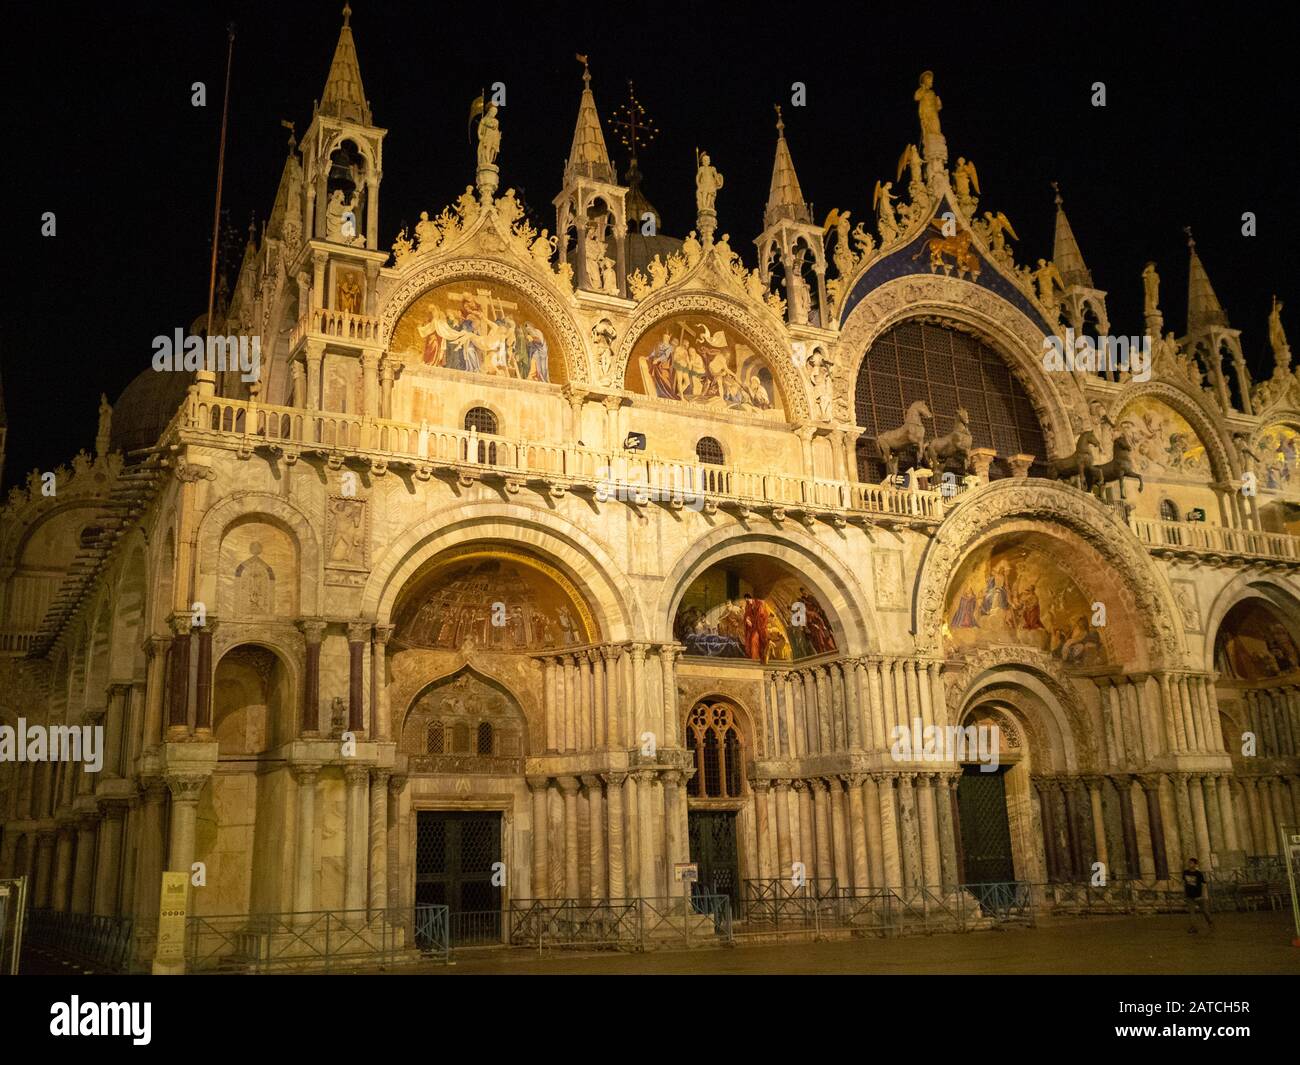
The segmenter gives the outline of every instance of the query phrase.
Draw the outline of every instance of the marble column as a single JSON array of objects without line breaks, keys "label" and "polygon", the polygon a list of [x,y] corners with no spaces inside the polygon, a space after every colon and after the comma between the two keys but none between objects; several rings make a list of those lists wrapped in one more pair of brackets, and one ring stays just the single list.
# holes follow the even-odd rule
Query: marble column
[{"label": "marble column", "polygon": [[75,822],[65,821],[57,827],[57,836],[54,887],[53,910],[64,913],[69,909],[76,828]]},{"label": "marble column", "polygon": [[946,886],[958,885],[963,879],[957,856],[957,840],[955,820],[955,773],[947,772],[934,776],[934,798],[938,822],[939,842],[941,865],[941,883]]},{"label": "marble column", "polygon": [[402,795],[408,779],[404,776],[395,773],[388,779],[387,792],[387,895],[389,909],[398,910],[414,903],[413,886],[410,868],[402,862],[403,844],[401,828]]},{"label": "marble column", "polygon": [[1207,859],[1215,870],[1221,866],[1223,853],[1227,850],[1226,843],[1217,795],[1217,779],[1213,774],[1207,774],[1199,778],[1199,791],[1203,800],[1208,829],[1210,850]]},{"label": "marble column", "polygon": [[795,863],[802,863],[806,879],[810,881],[821,877],[821,871],[818,867],[814,815],[814,804],[810,781],[803,779],[797,779],[790,782],[795,794],[798,819],[797,851],[794,858]]},{"label": "marble column", "polygon": [[300,716],[300,736],[307,738],[319,736],[320,678],[320,664],[321,644],[326,627],[324,620],[304,619],[297,623],[304,636],[305,646],[305,659],[303,683],[303,698]]},{"label": "marble column", "polygon": [[154,636],[148,638],[144,643],[147,659],[145,717],[143,731],[143,750],[151,750],[161,742],[163,730],[162,724],[164,703],[167,692],[167,654],[171,641],[165,637]]},{"label": "marble column", "polygon": [[73,881],[72,912],[80,914],[91,914],[96,858],[96,845],[99,817],[96,813],[81,815],[77,821],[77,837]]},{"label": "marble column", "polygon": [[940,857],[937,812],[935,807],[934,778],[932,774],[919,774],[916,788],[919,810],[919,824],[922,849],[922,866],[926,885],[937,889],[942,883],[941,861]]},{"label": "marble column", "polygon": [[195,684],[195,732],[206,739],[211,737],[212,726],[213,638],[217,622],[215,618],[208,617],[205,625],[198,630],[197,664]]},{"label": "marble column", "polygon": [[848,823],[852,861],[852,881],[854,889],[859,892],[871,886],[866,825],[866,816],[862,785],[868,778],[862,774],[851,774],[841,778],[843,786],[847,791],[848,811]]},{"label": "marble column", "polygon": [[774,877],[788,883],[794,858],[794,846],[791,833],[789,795],[789,782],[784,780],[775,780],[772,788],[775,800],[777,867]]},{"label": "marble column", "polygon": [[838,776],[831,776],[827,781],[829,787],[832,837],[832,847],[836,879],[840,887],[850,887],[854,885],[853,855],[850,849],[845,798],[843,792],[843,786]]},{"label": "marble column", "polygon": [[1230,776],[1222,775],[1217,781],[1217,795],[1226,850],[1235,852],[1242,849],[1237,827],[1237,821],[1234,807]]},{"label": "marble column", "polygon": [[564,889],[566,898],[576,900],[580,898],[580,864],[578,810],[579,783],[576,777],[565,776],[558,778],[557,783],[563,800],[564,816]]},{"label": "marble column", "polygon": [[1044,857],[1047,879],[1050,883],[1066,879],[1058,852],[1054,810],[1055,784],[1050,778],[1035,777],[1032,782],[1039,801],[1039,818],[1043,840]]},{"label": "marble column", "polygon": [[545,777],[527,777],[527,783],[531,796],[531,852],[529,893],[532,899],[547,898],[549,893],[548,854],[548,801],[549,779]]},{"label": "marble column", "polygon": [[315,907],[315,828],[316,782],[321,766],[312,764],[293,764],[290,768],[296,784],[297,796],[296,825],[296,864],[294,881],[293,904],[294,911],[300,915],[312,912]]},{"label": "marble column", "polygon": [[32,896],[34,908],[49,909],[53,889],[53,862],[57,837],[55,832],[41,830],[37,838],[37,853],[35,881]]},{"label": "marble column", "polygon": [[373,631],[371,663],[371,701],[374,737],[378,742],[387,742],[392,739],[391,722],[391,711],[386,672],[386,646],[396,628],[391,625],[375,624]]},{"label": "marble column", "polygon": [[663,644],[660,649],[661,678],[663,697],[663,716],[661,746],[676,747],[681,745],[677,686],[675,676],[675,659],[679,647],[674,644]]},{"label": "marble column", "polygon": [[152,931],[156,929],[161,890],[161,875],[163,871],[165,850],[163,806],[167,791],[164,781],[158,777],[142,777],[140,781],[142,796],[138,831],[135,835],[135,868],[132,904],[132,911],[137,929]]},{"label": "marble column", "polygon": [[366,907],[366,861],[369,851],[366,789],[369,778],[369,768],[361,765],[349,765],[344,768],[345,788],[345,820],[344,909],[351,911],[360,911]]},{"label": "marble column", "polygon": [[1102,779],[1097,777],[1087,777],[1084,782],[1088,791],[1093,831],[1093,844],[1095,861],[1102,863],[1108,880],[1114,877],[1109,855],[1105,831],[1105,824],[1103,812]]},{"label": "marble column", "polygon": [[[370,771],[369,792],[369,907],[371,911],[382,911],[388,906],[388,845],[387,812],[388,784],[392,773],[385,769],[375,768]],[[386,733],[386,724],[380,723],[380,729]],[[382,651],[379,659],[382,663]]]},{"label": "marble column", "polygon": [[924,871],[922,866],[918,819],[915,796],[914,773],[899,773],[899,824],[902,853],[904,885],[908,887],[918,887],[924,885]]},{"label": "marble column", "polygon": [[831,839],[832,835],[827,782],[818,777],[808,782],[813,801],[814,813],[817,879],[828,880],[835,876]]},{"label": "marble column", "polygon": [[105,916],[116,916],[118,912],[123,836],[127,804],[125,800],[114,800],[101,803],[102,819],[99,830],[99,844],[94,891],[94,913]]},{"label": "marble column", "polygon": [[902,852],[896,796],[896,773],[886,772],[877,775],[879,806],[879,820],[882,838],[884,882],[879,886],[893,888],[903,887],[904,882]]},{"label": "marble column", "polygon": [[[562,735],[560,730],[556,688],[557,667],[555,659],[549,656],[542,659],[542,686],[544,710],[545,740],[545,749],[549,752],[558,752],[561,748]],[[545,897],[540,894],[533,897]]]},{"label": "marble column", "polygon": [[349,660],[348,720],[348,730],[359,740],[366,735],[364,696],[364,653],[371,636],[371,623],[363,621],[348,622],[347,629]]},{"label": "marble column", "polygon": [[594,775],[582,775],[581,782],[587,796],[589,833],[588,852],[590,867],[590,896],[593,901],[611,897],[607,878],[607,863],[603,793],[601,777]]},{"label": "marble column", "polygon": [[1181,864],[1173,865],[1170,861],[1171,853],[1176,853],[1176,846],[1166,836],[1166,823],[1176,828],[1174,819],[1166,819],[1166,811],[1172,807],[1167,779],[1161,774],[1151,778],[1143,778],[1142,786],[1146,794],[1148,819],[1150,829],[1156,877],[1158,881],[1168,880],[1172,869],[1181,868]]},{"label": "marble column", "polygon": [[191,641],[190,629],[191,619],[189,615],[178,614],[169,619],[174,633],[169,654],[168,711],[168,739],[183,739],[189,735],[188,714],[189,680]]},{"label": "marble column", "polygon": [[607,838],[608,867],[606,880],[609,898],[620,899],[629,897],[627,867],[625,856],[624,809],[623,795],[627,774],[620,772],[611,772],[604,776],[606,788]]}]

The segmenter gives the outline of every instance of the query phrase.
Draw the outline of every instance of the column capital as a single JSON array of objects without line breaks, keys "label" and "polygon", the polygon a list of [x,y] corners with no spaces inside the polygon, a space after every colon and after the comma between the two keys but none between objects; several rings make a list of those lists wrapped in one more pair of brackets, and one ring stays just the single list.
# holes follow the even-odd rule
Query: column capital
[{"label": "column capital", "polygon": [[154,635],[146,638],[143,642],[142,647],[147,657],[151,659],[162,657],[171,645],[171,638],[164,636]]},{"label": "column capital", "polygon": [[566,797],[578,795],[580,784],[578,778],[574,776],[561,776],[556,778],[557,785],[562,794]]},{"label": "column capital", "polygon": [[393,773],[388,782],[389,793],[391,797],[398,797],[404,789],[409,779],[406,774]]},{"label": "column capital", "polygon": [[810,789],[810,783],[807,779],[799,778],[789,780],[789,785],[798,792],[802,792]]},{"label": "column capital", "polygon": [[594,791],[599,791],[602,785],[602,781],[599,774],[582,774],[578,778],[585,790],[589,792]]},{"label": "column capital", "polygon": [[313,784],[322,768],[320,764],[308,763],[291,763],[289,769],[295,781],[301,786],[309,786]]},{"label": "column capital", "polygon": [[765,794],[770,788],[772,781],[767,779],[756,779],[749,782],[751,789],[761,794]]},{"label": "column capital", "polygon": [[395,631],[396,626],[389,624],[375,624],[373,628],[374,642],[379,645],[386,646]]},{"label": "column capital", "polygon": [[344,767],[344,775],[346,783],[349,788],[363,786],[370,778],[370,766],[362,764],[349,764]]},{"label": "column capital", "polygon": [[210,777],[206,774],[169,774],[164,778],[174,803],[197,804],[204,786]]},{"label": "column capital", "polygon": [[550,782],[550,778],[546,776],[530,776],[526,778],[526,782],[529,789],[534,794],[545,791],[548,787]]},{"label": "column capital", "polygon": [[629,774],[622,771],[611,771],[603,774],[603,778],[607,786],[613,788],[621,787]]},{"label": "column capital", "polygon": [[370,771],[372,781],[375,787],[382,789],[387,789],[388,782],[392,775],[392,770],[385,768],[372,768]]},{"label": "column capital", "polygon": [[347,621],[347,635],[349,643],[364,643],[369,642],[374,622],[362,619]]},{"label": "column capital", "polygon": [[317,618],[307,618],[297,620],[296,626],[303,634],[309,645],[320,644],[328,624],[325,620]]},{"label": "column capital", "polygon": [[192,614],[187,613],[174,613],[168,619],[168,623],[175,637],[182,637],[190,635],[193,622]]}]

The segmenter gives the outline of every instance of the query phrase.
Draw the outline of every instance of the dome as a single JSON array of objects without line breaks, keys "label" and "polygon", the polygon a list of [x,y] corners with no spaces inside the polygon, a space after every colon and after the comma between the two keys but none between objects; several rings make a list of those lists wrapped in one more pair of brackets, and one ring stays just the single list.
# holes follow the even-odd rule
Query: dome
[{"label": "dome", "polygon": [[148,366],[124,389],[113,405],[109,447],[110,451],[121,451],[125,455],[154,445],[181,405],[195,376],[193,372],[177,371],[158,371]]}]

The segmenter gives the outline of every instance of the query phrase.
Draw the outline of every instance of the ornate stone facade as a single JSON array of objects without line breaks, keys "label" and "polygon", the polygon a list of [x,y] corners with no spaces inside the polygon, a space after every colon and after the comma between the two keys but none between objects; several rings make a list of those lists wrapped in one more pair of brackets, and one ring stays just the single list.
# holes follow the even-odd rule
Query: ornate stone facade
[{"label": "ornate stone facade", "polygon": [[[732,852],[704,860],[708,887],[742,897],[741,881],[782,881],[798,863],[810,879],[854,890],[951,886],[994,875],[963,864],[971,752],[897,753],[900,733],[972,725],[999,728],[1009,848],[1000,877],[1037,883],[1082,877],[1099,860],[1117,877],[1166,881],[1191,853],[1215,871],[1279,853],[1278,826],[1300,817],[1300,481],[1286,428],[1300,429],[1288,355],[1276,384],[1239,409],[1193,334],[1159,353],[1150,382],[1133,370],[1052,371],[1044,345],[1105,312],[1060,206],[1052,264],[1016,267],[1005,214],[977,216],[972,164],[950,173],[936,111],[926,112],[907,200],[881,186],[878,231],[810,225],[782,124],[758,272],[727,244],[727,189],[715,172],[698,226],[666,260],[628,270],[623,201],[585,82],[575,149],[557,205],[560,241],[580,245],[579,270],[524,218],[491,147],[460,200],[384,249],[377,234],[383,131],[372,125],[347,25],[303,154],[292,144],[270,225],[243,267],[226,331],[259,327],[264,360],[257,383],[201,370],[144,453],[117,454],[105,423],[99,456],[57,472],[58,496],[43,496],[39,477],[10,494],[0,535],[0,720],[105,725],[106,763],[95,776],[67,763],[0,764],[0,875],[31,874],[38,907],[136,918],[139,959],[150,954],[161,870],[208,870],[190,905],[198,915],[406,908],[450,887],[423,857],[428,815],[487,814],[505,875],[491,899],[666,897],[706,815],[731,824]],[[984,395],[956,469],[927,469],[905,448],[898,478],[871,477],[866,410],[921,405],[928,440]],[[900,366],[898,398],[864,397],[863,373],[882,337],[897,329],[898,351],[975,337],[1002,391]],[[1035,475],[1088,434],[1097,470],[1141,433],[1142,493],[1123,477],[1095,489]],[[348,234],[325,214],[331,201],[357,204],[366,221]],[[1004,443],[1031,425],[1050,453]],[[1160,338],[1163,318],[1149,305],[1146,329]],[[1005,395],[1005,424],[986,398]],[[508,113],[490,136],[510,138]]]}]

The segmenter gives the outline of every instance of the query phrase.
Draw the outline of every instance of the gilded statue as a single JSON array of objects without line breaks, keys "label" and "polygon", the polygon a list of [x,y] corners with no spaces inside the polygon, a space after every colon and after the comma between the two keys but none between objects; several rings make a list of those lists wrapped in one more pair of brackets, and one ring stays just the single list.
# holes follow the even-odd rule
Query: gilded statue
[{"label": "gilded statue", "polygon": [[971,200],[971,192],[972,186],[977,196],[980,194],[978,176],[973,162],[965,160],[964,157],[959,157],[953,172],[953,182],[955,191],[959,201],[966,202]]},{"label": "gilded statue", "polygon": [[1268,331],[1271,348],[1278,366],[1289,368],[1290,360],[1289,344],[1280,317],[1283,304],[1275,294],[1272,299],[1272,305],[1268,320]]},{"label": "gilded statue", "polygon": [[478,126],[478,144],[477,161],[480,168],[493,165],[499,152],[501,140],[500,124],[497,116],[498,108],[495,102],[488,104]]},{"label": "gilded statue", "polygon": [[696,191],[697,209],[699,213],[714,212],[717,192],[723,187],[724,177],[712,166],[708,152],[700,153],[696,179]]},{"label": "gilded statue", "polygon": [[923,137],[941,137],[939,115],[942,105],[940,99],[933,89],[934,76],[932,71],[926,71],[921,74],[918,88],[913,95],[918,104],[918,113]]},{"label": "gilded statue", "polygon": [[437,223],[430,219],[427,211],[421,211],[420,218],[415,227],[415,236],[417,245],[421,251],[427,251],[436,247],[440,237]]}]

